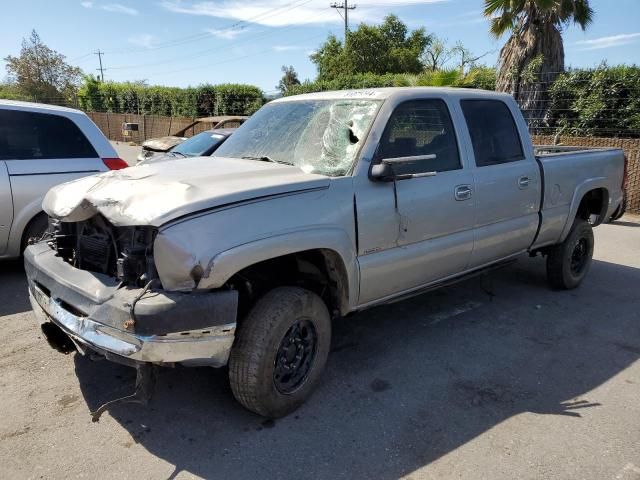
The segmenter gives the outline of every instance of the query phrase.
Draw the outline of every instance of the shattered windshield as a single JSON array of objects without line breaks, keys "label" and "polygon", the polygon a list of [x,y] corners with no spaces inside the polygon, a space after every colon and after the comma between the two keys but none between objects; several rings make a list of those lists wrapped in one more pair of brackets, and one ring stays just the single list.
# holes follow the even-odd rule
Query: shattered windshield
[{"label": "shattered windshield", "polygon": [[265,106],[254,115],[216,151],[215,155],[220,156],[262,160],[294,165],[309,173],[318,173],[330,176],[341,176],[346,174],[350,168],[380,105],[379,101],[372,100],[340,99],[331,100],[307,100],[271,103]]}]

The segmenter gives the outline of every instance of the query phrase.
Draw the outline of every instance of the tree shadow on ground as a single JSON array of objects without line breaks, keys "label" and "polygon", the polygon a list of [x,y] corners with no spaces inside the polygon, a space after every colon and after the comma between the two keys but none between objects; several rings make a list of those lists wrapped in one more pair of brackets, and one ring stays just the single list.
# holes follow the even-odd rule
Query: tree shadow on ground
[{"label": "tree shadow on ground", "polygon": [[[546,286],[543,261],[525,259],[504,270],[396,304],[376,308],[335,322],[332,350],[323,383],[310,400],[295,413],[281,420],[265,420],[243,409],[233,399],[224,369],[162,369],[155,398],[147,408],[133,405],[115,407],[108,413],[151,453],[175,466],[173,477],[183,470],[207,478],[369,478],[394,479],[423,467],[507,419],[522,412],[568,416],[578,423],[585,408],[599,408],[586,394],[619,373],[640,357],[640,299],[629,286],[640,284],[640,270],[595,260],[589,276],[580,290],[553,293]],[[101,402],[129,392],[135,375],[133,369],[106,362],[93,362],[76,354],[75,365],[81,388],[89,409],[95,409]]]}]

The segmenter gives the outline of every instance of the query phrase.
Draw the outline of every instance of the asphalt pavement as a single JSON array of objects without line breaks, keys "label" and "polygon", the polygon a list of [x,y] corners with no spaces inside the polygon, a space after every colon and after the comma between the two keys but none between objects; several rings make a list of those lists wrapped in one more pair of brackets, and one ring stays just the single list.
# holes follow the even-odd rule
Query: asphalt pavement
[{"label": "asphalt pavement", "polygon": [[129,166],[135,165],[137,161],[137,157],[141,150],[141,147],[131,143],[127,142],[115,141],[111,140],[110,142],[117,152],[120,158],[121,158],[127,162]]},{"label": "asphalt pavement", "polygon": [[323,381],[313,397],[295,413],[281,420],[266,420],[243,409],[231,396],[226,370],[174,368],[161,370],[155,397],[149,406],[129,405],[114,406],[98,423],[92,423],[88,412],[105,401],[131,392],[135,371],[106,361],[96,362],[77,354],[63,355],[49,348],[31,317],[21,263],[0,263],[0,321],[3,333],[0,348],[0,458],[3,478],[200,478],[449,479],[640,479],[640,218],[627,216],[617,223],[596,228],[596,256],[587,279],[577,291],[553,292],[546,285],[543,259],[523,259],[505,269],[399,303],[372,309],[335,322],[331,354]]}]

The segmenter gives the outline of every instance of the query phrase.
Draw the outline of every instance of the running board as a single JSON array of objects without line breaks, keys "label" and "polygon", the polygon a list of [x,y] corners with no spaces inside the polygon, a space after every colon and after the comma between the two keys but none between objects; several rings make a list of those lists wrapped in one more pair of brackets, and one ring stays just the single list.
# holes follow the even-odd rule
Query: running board
[{"label": "running board", "polygon": [[452,285],[469,279],[510,265],[516,262],[518,258],[512,258],[469,272],[465,273],[457,277],[452,278],[448,280],[429,285],[407,293],[401,294],[399,296],[370,306],[375,306],[392,304],[434,290]]}]

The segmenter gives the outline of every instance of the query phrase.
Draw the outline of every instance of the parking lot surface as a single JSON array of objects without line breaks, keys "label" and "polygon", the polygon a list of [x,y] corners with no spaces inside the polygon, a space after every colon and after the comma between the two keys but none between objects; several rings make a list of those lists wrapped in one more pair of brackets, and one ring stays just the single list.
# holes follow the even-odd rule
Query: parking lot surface
[{"label": "parking lot surface", "polygon": [[127,142],[115,141],[111,140],[110,142],[114,148],[117,152],[120,158],[124,160],[130,166],[134,166],[137,162],[137,157],[141,150],[141,147],[131,143]]},{"label": "parking lot surface", "polygon": [[76,354],[64,355],[49,348],[31,317],[23,270],[18,262],[0,263],[0,319],[3,341],[0,347],[0,462],[3,478],[296,478],[531,479],[535,478],[640,480],[640,218],[627,216],[617,223],[596,228],[596,255],[586,282],[577,291],[553,292],[546,286],[544,260],[523,258],[505,269],[399,303],[369,310],[335,322],[332,349],[322,385],[306,404],[285,419],[266,420],[243,409],[232,398],[225,370],[176,368],[160,370],[156,395],[149,406],[127,405],[115,406],[97,423],[91,423],[89,412],[103,402],[132,391],[135,370],[103,361],[95,362]]}]

